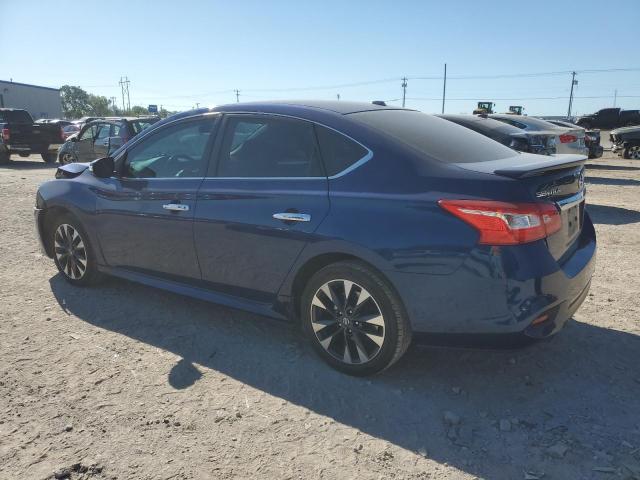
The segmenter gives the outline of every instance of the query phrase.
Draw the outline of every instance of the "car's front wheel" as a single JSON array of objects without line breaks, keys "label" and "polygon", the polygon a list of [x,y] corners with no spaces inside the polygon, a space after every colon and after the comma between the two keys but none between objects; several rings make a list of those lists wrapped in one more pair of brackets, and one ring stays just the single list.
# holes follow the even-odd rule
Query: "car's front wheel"
[{"label": "car's front wheel", "polygon": [[48,152],[44,152],[40,154],[45,163],[50,164],[55,163],[56,159],[56,154],[54,153]]},{"label": "car's front wheel", "polygon": [[55,264],[59,271],[68,282],[74,285],[83,286],[95,284],[100,278],[92,248],[84,231],[77,220],[69,215],[64,215],[55,221],[50,231]]},{"label": "car's front wheel", "polygon": [[75,156],[71,153],[69,152],[65,152],[59,155],[59,163],[62,165],[66,165],[70,163],[73,163],[77,161]]},{"label": "car's front wheel", "polygon": [[362,263],[353,260],[330,265],[317,272],[309,281],[303,294],[301,304],[303,326],[317,353],[333,367],[348,374],[362,376],[380,372],[395,363],[406,351],[411,341],[411,331],[405,310],[397,294],[387,280],[376,271]]}]

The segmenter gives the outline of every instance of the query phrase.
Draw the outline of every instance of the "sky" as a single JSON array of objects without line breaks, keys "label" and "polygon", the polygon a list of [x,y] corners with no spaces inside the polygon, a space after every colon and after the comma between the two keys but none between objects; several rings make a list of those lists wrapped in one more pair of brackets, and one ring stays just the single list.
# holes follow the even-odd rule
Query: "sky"
[{"label": "sky", "polygon": [[446,113],[471,113],[477,101],[495,101],[498,112],[506,111],[509,105],[523,105],[530,115],[566,115],[571,84],[570,71],[578,71],[573,113],[584,114],[606,107],[640,108],[640,62],[638,28],[640,17],[640,0],[616,0],[614,9],[602,1],[581,0],[475,1],[389,1],[365,0],[288,1],[122,0],[69,2],[26,0],[0,0],[0,79],[46,86],[77,85],[92,93],[116,98],[119,106],[122,102],[119,78],[128,76],[131,105],[159,104],[172,111],[235,102],[238,89],[240,102],[273,99],[334,99],[366,101],[381,100],[400,106],[402,95],[401,78],[407,76],[406,106],[430,113],[441,112],[444,63],[448,70]]}]

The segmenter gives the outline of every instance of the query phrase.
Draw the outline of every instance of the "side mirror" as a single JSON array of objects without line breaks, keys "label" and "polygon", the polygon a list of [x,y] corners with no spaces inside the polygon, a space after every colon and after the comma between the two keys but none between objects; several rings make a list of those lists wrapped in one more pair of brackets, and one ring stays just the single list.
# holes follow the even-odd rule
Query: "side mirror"
[{"label": "side mirror", "polygon": [[102,157],[90,163],[90,169],[96,177],[101,178],[108,178],[114,175],[115,163],[112,157],[106,156],[108,157]]},{"label": "side mirror", "polygon": [[73,142],[77,142],[78,140],[78,135],[75,135],[68,139],[69,140]]}]

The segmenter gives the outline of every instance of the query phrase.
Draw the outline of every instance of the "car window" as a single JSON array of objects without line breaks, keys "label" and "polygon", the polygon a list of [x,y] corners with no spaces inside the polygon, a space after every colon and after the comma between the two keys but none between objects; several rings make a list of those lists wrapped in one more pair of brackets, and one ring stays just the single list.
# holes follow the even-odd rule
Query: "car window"
[{"label": "car window", "polygon": [[97,133],[96,137],[96,141],[107,139],[110,135],[111,124],[110,126],[110,124],[102,123],[103,124],[99,124]]},{"label": "car window", "polygon": [[118,123],[112,125],[112,128],[110,136],[113,137],[118,137],[122,128],[122,124]]},{"label": "car window", "polygon": [[130,177],[145,178],[198,177],[203,176],[207,162],[205,155],[206,147],[214,125],[214,118],[205,118],[176,124],[162,128],[147,138],[127,150],[127,157],[124,168],[124,175]]},{"label": "car window", "polygon": [[220,153],[217,176],[222,177],[313,177],[324,176],[312,123],[298,120],[268,117],[254,117],[236,116],[228,119]]},{"label": "car window", "polygon": [[434,159],[448,163],[462,163],[488,161],[506,158],[514,156],[514,151],[484,136],[452,122],[416,111],[406,110],[393,110],[389,109],[360,112],[347,115],[352,119],[384,133],[422,153]]},{"label": "car window", "polygon": [[30,124],[34,123],[31,117],[28,112],[21,110],[14,110],[16,111],[8,110],[0,111],[0,122],[6,123],[23,124]]},{"label": "car window", "polygon": [[332,176],[344,171],[363,158],[368,154],[368,150],[359,144],[347,137],[333,130],[320,126],[316,126],[316,131],[325,168],[328,176]]},{"label": "car window", "polygon": [[95,124],[88,127],[84,130],[80,136],[79,140],[92,140],[95,138],[97,131],[97,124],[96,126]]},{"label": "car window", "polygon": [[145,120],[139,120],[131,121],[130,123],[135,136],[136,135],[153,124],[158,120],[152,119],[147,119]]}]

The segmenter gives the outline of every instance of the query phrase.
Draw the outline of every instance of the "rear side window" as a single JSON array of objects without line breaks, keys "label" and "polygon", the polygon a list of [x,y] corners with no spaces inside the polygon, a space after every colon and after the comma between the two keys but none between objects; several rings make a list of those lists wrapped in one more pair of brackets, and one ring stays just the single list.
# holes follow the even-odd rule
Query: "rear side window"
[{"label": "rear side window", "polygon": [[448,163],[467,163],[487,161],[511,157],[515,155],[514,151],[487,137],[452,122],[416,111],[404,110],[378,110],[348,114],[350,118],[373,128],[392,137],[398,141],[434,159]]},{"label": "rear side window", "polygon": [[324,176],[314,131],[312,124],[303,121],[270,117],[231,116],[227,121],[220,153],[217,176],[222,177],[315,177]]},{"label": "rear side window", "polygon": [[347,169],[362,159],[368,154],[368,150],[359,144],[345,136],[333,130],[320,126],[316,126],[316,131],[327,176],[333,176]]}]

